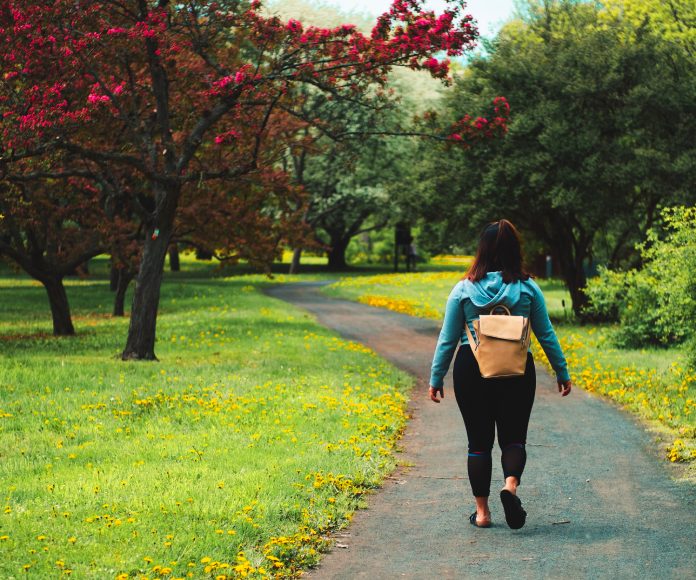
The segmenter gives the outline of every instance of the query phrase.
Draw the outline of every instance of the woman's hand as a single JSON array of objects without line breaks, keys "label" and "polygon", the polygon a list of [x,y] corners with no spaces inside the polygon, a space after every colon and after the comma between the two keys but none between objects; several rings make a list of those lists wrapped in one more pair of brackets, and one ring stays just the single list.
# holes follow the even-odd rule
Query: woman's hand
[{"label": "woman's hand", "polygon": [[442,399],[444,398],[444,387],[436,387],[430,386],[429,389],[429,395],[431,400],[437,403],[440,403],[440,399],[437,398],[437,393],[439,392],[441,400]]},{"label": "woman's hand", "polygon": [[558,384],[558,389],[561,394],[561,396],[565,397],[566,396],[571,392],[572,386],[572,382],[573,381],[569,380],[564,382],[559,381]]}]

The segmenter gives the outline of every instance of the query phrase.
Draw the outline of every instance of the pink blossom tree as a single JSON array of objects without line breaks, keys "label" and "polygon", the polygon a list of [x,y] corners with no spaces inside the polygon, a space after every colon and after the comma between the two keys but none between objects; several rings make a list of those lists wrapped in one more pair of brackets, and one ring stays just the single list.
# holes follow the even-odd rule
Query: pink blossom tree
[{"label": "pink blossom tree", "polygon": [[[93,174],[97,182],[106,183],[121,171],[137,177],[143,188],[132,197],[142,219],[144,239],[123,359],[155,359],[156,322],[164,262],[177,219],[200,196],[206,196],[211,187],[236,192],[242,179],[262,182],[278,170],[265,152],[278,109],[291,110],[294,88],[306,84],[335,98],[360,101],[385,88],[390,68],[399,65],[427,71],[436,78],[447,79],[450,57],[460,56],[474,45],[477,33],[471,17],[462,13],[464,2],[451,0],[442,15],[424,9],[418,0],[395,0],[388,12],[379,17],[371,34],[365,35],[349,24],[334,28],[306,27],[296,20],[285,21],[262,15],[260,1],[224,0],[53,0],[1,0],[0,5],[0,39],[5,47],[0,56],[0,106],[2,111],[0,163],[10,167],[22,158],[64,154],[67,164],[52,176],[50,168],[41,176],[62,179]],[[446,138],[471,143],[491,128],[468,118]]]}]

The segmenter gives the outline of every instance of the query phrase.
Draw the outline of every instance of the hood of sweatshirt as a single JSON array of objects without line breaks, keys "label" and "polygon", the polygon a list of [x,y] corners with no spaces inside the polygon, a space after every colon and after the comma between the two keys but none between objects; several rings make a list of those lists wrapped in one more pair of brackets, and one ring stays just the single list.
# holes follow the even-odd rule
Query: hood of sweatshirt
[{"label": "hood of sweatshirt", "polygon": [[479,308],[488,308],[501,303],[511,308],[515,306],[520,299],[521,287],[521,283],[519,280],[511,283],[504,283],[501,272],[497,271],[487,273],[485,277],[478,282],[464,281],[465,288],[468,296],[474,305]]}]

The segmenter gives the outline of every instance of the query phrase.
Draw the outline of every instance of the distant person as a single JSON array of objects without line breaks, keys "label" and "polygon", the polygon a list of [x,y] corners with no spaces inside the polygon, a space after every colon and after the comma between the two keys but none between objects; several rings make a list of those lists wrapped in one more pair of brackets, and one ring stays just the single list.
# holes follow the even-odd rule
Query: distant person
[{"label": "distant person", "polygon": [[449,368],[455,349],[459,346],[454,365],[453,378],[455,397],[464,421],[468,439],[468,474],[477,509],[469,518],[470,523],[478,527],[488,527],[492,524],[489,504],[492,464],[491,454],[496,427],[499,446],[502,452],[502,465],[505,483],[500,495],[507,524],[515,530],[524,526],[527,515],[516,492],[526,463],[526,443],[528,424],[535,396],[536,378],[532,354],[528,351],[524,375],[504,378],[482,378],[477,361],[470,346],[463,324],[467,323],[474,339],[478,342],[472,322],[498,305],[507,306],[511,315],[529,318],[532,329],[555,371],[559,391],[564,397],[571,392],[572,385],[564,356],[548,315],[543,295],[539,287],[524,270],[519,234],[511,222],[502,220],[486,225],[481,234],[475,259],[466,276],[455,285],[448,298],[444,320],[432,363],[429,396],[432,401],[439,403],[438,394],[444,399],[443,379]]}]

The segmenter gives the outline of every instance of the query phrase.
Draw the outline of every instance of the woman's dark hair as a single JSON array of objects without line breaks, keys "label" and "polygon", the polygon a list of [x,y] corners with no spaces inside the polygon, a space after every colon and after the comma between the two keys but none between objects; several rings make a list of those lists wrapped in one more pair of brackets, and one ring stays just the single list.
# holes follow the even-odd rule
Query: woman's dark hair
[{"label": "woman's dark hair", "polygon": [[465,278],[473,282],[483,279],[488,272],[501,271],[504,282],[508,283],[519,280],[526,280],[531,277],[523,268],[521,241],[518,231],[510,221],[503,219],[502,220],[488,224],[481,233],[477,252],[474,260]]}]

